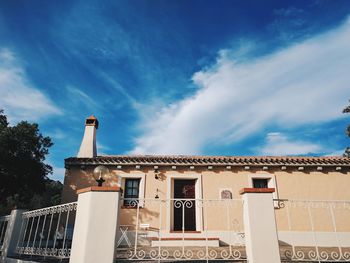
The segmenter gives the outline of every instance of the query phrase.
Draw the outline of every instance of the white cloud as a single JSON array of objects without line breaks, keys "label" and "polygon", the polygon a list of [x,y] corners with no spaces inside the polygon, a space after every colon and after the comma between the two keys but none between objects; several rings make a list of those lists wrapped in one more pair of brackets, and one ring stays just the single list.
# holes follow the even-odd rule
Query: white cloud
[{"label": "white cloud", "polygon": [[267,125],[283,126],[289,128],[308,123],[318,123],[332,120],[341,117],[342,108],[350,94],[349,90],[350,76],[348,71],[350,67],[350,23],[348,22],[339,28],[259,59],[238,63],[224,55],[227,51],[221,53],[216,64],[210,69],[199,71],[193,75],[193,81],[199,88],[197,93],[149,115],[150,117],[144,118],[141,127],[145,132],[135,140],[136,145],[132,153],[144,153],[189,154],[200,153],[204,146],[214,141],[218,143],[231,143],[258,132]]},{"label": "white cloud", "polygon": [[104,103],[100,103],[92,98],[87,94],[83,91],[73,86],[67,86],[66,88],[69,94],[70,100],[71,98],[71,103],[73,103],[77,105],[81,103],[82,104],[88,108],[91,109],[102,109],[102,104]]},{"label": "white cloud", "polygon": [[273,133],[269,133],[266,137],[266,144],[262,147],[258,149],[259,154],[264,155],[268,155],[272,156],[279,155],[299,155],[314,154],[322,152],[322,147],[319,145],[305,141],[299,140],[295,141],[290,139],[285,135],[277,132]]},{"label": "white cloud", "polygon": [[340,149],[342,150],[336,150],[329,153],[324,156],[343,156],[344,152],[345,154],[345,149]]},{"label": "white cloud", "polygon": [[36,121],[44,117],[52,115],[62,114],[61,110],[55,106],[53,102],[42,92],[33,86],[27,78],[24,68],[20,64],[14,53],[7,49],[0,49],[0,108],[4,109],[6,114],[11,122],[16,122],[22,120]]}]

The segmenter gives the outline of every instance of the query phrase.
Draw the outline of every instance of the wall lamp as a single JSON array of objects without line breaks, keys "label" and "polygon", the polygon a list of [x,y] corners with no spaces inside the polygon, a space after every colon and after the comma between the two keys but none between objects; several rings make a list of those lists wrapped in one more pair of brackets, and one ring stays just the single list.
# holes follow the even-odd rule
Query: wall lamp
[{"label": "wall lamp", "polygon": [[101,187],[105,181],[104,177],[106,177],[109,173],[109,172],[108,168],[102,165],[100,165],[95,168],[93,172],[93,176],[95,180],[98,184],[98,187]]},{"label": "wall lamp", "polygon": [[160,170],[159,172],[158,166],[154,166],[155,179],[157,180],[161,179],[160,174]]}]

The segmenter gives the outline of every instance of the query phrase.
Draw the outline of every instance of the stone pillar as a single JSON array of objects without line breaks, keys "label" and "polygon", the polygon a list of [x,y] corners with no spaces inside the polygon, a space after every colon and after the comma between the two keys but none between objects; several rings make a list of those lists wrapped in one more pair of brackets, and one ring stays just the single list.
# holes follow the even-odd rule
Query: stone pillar
[{"label": "stone pillar", "polygon": [[11,211],[10,218],[8,222],[3,244],[3,249],[1,257],[2,261],[0,262],[5,262],[5,259],[9,256],[13,255],[16,248],[16,246],[20,237],[20,233],[22,221],[22,214],[28,210],[22,210],[16,209]]},{"label": "stone pillar", "polygon": [[276,190],[273,188],[245,188],[240,191],[240,193],[243,197],[243,208],[244,226],[247,258],[249,263],[281,263],[280,257],[276,223],[275,219],[273,198],[272,193]]},{"label": "stone pillar", "polygon": [[119,187],[95,187],[97,186],[83,189],[77,191],[78,195],[78,200],[76,216],[74,230],[70,260],[69,263],[113,263],[115,255],[116,231],[117,233],[120,195]]}]

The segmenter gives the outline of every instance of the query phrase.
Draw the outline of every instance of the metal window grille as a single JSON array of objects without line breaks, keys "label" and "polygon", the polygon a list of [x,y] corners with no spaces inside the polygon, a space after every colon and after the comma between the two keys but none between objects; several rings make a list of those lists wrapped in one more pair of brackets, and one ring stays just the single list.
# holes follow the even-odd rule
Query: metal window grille
[{"label": "metal window grille", "polygon": [[126,179],[125,182],[125,187],[124,196],[125,198],[123,204],[124,202],[124,206],[130,206],[132,201],[137,200],[139,197],[139,191],[140,179]]},{"label": "metal window grille", "polygon": [[268,179],[260,179],[254,178],[253,181],[253,187],[256,188],[268,188]]}]

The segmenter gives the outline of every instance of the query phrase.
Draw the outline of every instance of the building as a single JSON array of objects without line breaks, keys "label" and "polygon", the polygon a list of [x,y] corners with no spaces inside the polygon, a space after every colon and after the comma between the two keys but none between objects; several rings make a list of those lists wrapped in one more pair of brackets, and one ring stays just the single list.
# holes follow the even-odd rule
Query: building
[{"label": "building", "polygon": [[[350,159],[343,157],[312,157],[296,156],[290,157],[232,156],[113,155],[100,157],[96,152],[96,131],[98,127],[98,120],[92,116],[86,119],[84,136],[77,156],[65,159],[66,170],[62,198],[63,203],[77,201],[77,190],[97,184],[92,174],[96,167],[102,165],[108,168],[109,173],[105,178],[104,186],[119,186],[123,191],[119,219],[121,234],[126,233],[128,235],[119,238],[119,245],[128,245],[138,238],[145,244],[156,246],[163,239],[162,246],[176,246],[180,240],[182,245],[195,246],[201,246],[201,241],[212,241],[210,246],[219,247],[229,244],[239,244],[244,230],[240,190],[246,188],[274,189],[273,195],[279,241],[287,246],[298,247],[350,247],[350,190]],[[337,210],[338,203],[346,209]],[[234,229],[235,235],[230,234]]]}]

